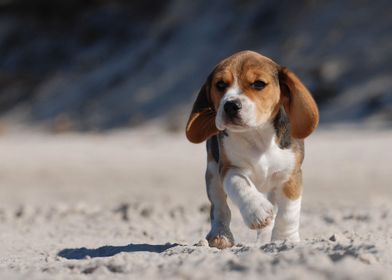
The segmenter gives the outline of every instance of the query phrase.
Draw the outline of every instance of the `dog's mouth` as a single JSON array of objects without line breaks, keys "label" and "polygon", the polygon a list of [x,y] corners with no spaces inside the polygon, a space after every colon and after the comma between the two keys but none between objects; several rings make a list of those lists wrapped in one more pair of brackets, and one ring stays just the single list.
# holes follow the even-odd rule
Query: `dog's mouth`
[{"label": "dog's mouth", "polygon": [[224,120],[226,124],[230,125],[239,126],[243,126],[244,124],[243,119],[239,116],[229,116],[225,115]]},{"label": "dog's mouth", "polygon": [[234,116],[232,117],[228,116],[224,116],[223,121],[224,128],[230,131],[242,131],[248,129],[249,127],[240,116]]}]

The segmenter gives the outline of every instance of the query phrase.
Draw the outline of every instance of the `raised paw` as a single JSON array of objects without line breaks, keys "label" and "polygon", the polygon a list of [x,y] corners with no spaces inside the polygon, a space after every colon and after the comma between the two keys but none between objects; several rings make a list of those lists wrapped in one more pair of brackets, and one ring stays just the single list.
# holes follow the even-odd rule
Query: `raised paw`
[{"label": "raised paw", "polygon": [[228,232],[222,233],[224,232],[214,233],[211,231],[207,236],[206,238],[208,242],[210,247],[214,247],[219,249],[223,249],[231,247],[234,245],[234,239],[231,233],[232,232]]},{"label": "raised paw", "polygon": [[246,225],[251,229],[261,229],[271,224],[274,218],[274,208],[272,204],[265,198],[261,195],[256,195],[250,199],[245,203],[243,205],[240,209],[243,219]]}]

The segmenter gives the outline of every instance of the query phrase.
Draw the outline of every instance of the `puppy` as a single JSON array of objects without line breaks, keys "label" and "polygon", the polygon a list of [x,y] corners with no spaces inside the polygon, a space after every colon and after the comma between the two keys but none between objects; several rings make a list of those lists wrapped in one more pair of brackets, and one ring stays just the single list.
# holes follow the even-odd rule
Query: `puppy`
[{"label": "puppy", "polygon": [[295,74],[266,57],[251,51],[243,51],[226,58],[216,66],[202,87],[195,102],[186,127],[186,135],[190,142],[199,143],[207,140],[207,160],[206,181],[208,198],[211,204],[211,230],[206,237],[211,247],[226,248],[234,245],[234,239],[230,229],[231,213],[227,203],[227,195],[239,209],[245,223],[249,228],[258,230],[259,241],[266,242],[277,240],[299,241],[299,224],[302,189],[301,165],[304,157],[304,138],[310,135],[317,127],[319,118],[317,105],[307,89]]}]

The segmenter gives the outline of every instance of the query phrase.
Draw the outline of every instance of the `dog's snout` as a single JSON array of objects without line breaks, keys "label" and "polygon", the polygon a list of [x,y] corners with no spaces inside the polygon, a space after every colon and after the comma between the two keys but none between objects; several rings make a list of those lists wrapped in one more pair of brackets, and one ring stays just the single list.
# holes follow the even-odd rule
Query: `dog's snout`
[{"label": "dog's snout", "polygon": [[237,99],[235,100],[227,101],[224,105],[224,110],[227,115],[231,117],[232,117],[236,116],[239,111],[241,110],[242,106],[241,101]]}]

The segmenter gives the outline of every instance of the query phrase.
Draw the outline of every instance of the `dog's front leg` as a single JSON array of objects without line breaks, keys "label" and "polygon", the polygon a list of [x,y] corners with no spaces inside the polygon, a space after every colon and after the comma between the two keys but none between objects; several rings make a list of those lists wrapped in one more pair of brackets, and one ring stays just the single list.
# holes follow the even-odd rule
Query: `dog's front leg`
[{"label": "dog's front leg", "polygon": [[228,170],[224,177],[223,183],[225,191],[230,198],[239,208],[244,221],[247,226],[252,229],[261,229],[270,225],[273,220],[273,211],[274,207],[266,197],[266,196],[258,191],[248,176],[239,169],[232,168]]},{"label": "dog's front leg", "polygon": [[207,191],[208,197],[211,203],[210,217],[211,219],[211,229],[206,238],[208,240],[209,246],[218,248],[222,249],[234,246],[234,239],[229,227],[231,218],[231,213],[226,200],[227,196],[223,189],[221,181],[219,177],[218,164],[214,161],[209,161],[206,173],[206,181]]},{"label": "dog's front leg", "polygon": [[272,222],[267,226],[263,228],[259,229],[257,229],[257,235],[256,242],[259,244],[264,244],[269,243],[271,242],[273,227],[274,229],[275,216],[277,212],[276,197],[275,192],[272,191],[268,193],[268,199],[274,206],[274,216]]},{"label": "dog's front leg", "polygon": [[300,213],[301,205],[302,183],[302,175],[300,170],[292,175],[288,182],[285,183],[282,187],[276,190],[276,199],[278,207],[278,212],[275,221],[275,223],[272,235],[272,240],[286,240],[294,242],[300,241],[299,231]]}]

